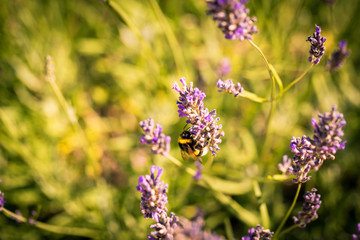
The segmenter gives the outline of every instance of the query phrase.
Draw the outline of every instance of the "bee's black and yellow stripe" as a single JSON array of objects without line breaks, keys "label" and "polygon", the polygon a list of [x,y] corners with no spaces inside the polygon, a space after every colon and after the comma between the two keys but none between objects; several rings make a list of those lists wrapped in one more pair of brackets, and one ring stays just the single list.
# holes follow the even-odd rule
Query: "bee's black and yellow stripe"
[{"label": "bee's black and yellow stripe", "polygon": [[202,155],[202,150],[196,148],[197,145],[193,138],[192,134],[188,131],[185,131],[179,136],[178,141],[179,146],[181,149],[182,156],[184,159],[188,159],[189,156],[194,159],[201,162],[201,159],[198,157]]}]

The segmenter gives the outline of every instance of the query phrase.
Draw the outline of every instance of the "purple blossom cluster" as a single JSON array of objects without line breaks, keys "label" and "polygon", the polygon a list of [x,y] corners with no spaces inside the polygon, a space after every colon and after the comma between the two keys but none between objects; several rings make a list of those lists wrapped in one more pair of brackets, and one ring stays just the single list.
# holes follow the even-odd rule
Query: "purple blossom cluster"
[{"label": "purple blossom cluster", "polygon": [[356,229],[357,230],[357,234],[352,234],[352,236],[353,240],[360,240],[360,223],[358,223]]},{"label": "purple blossom cluster", "polygon": [[326,37],[321,37],[321,29],[319,26],[315,25],[316,30],[315,31],[313,34],[313,37],[309,36],[307,40],[308,41],[311,43],[310,52],[309,50],[310,55],[308,59],[311,62],[315,64],[317,64],[319,63],[321,58],[324,54],[325,52],[325,48],[324,44],[326,40]]},{"label": "purple blossom cluster", "polygon": [[259,224],[255,227],[257,228],[252,228],[248,230],[248,236],[242,237],[241,240],[270,240],[272,237],[274,233],[267,229],[265,229],[260,225]]},{"label": "purple blossom cluster", "polygon": [[294,156],[291,160],[286,156],[283,157],[283,163],[278,165],[279,169],[285,174],[295,176],[294,183],[303,183],[309,180],[311,176],[306,176],[312,168],[317,171],[326,159],[330,159],[334,160],[337,150],[345,148],[346,141],[342,140],[344,134],[342,129],[346,122],[343,115],[336,110],[336,106],[334,106],[331,112],[327,112],[318,115],[319,121],[312,119],[312,124],[314,128],[314,132],[313,139],[307,136],[303,136],[299,139],[292,136],[290,146]]},{"label": "purple blossom cluster", "polygon": [[219,79],[217,83],[217,87],[219,88],[218,92],[226,92],[230,94],[233,94],[235,98],[239,97],[239,96],[243,91],[244,90],[240,83],[238,83],[235,85],[231,79],[229,79],[225,80],[225,82],[220,79]]},{"label": "purple blossom cluster", "polygon": [[215,234],[210,232],[210,231],[203,230],[204,224],[204,220],[202,215],[199,215],[190,221],[189,219],[181,218],[181,228],[178,228],[176,232],[175,233],[175,239],[180,240],[191,240],[195,239],[204,240],[224,240],[224,238]]},{"label": "purple blossom cluster", "polygon": [[197,239],[222,240],[225,239],[207,231],[202,230],[204,223],[202,215],[200,213],[192,222],[182,217],[181,221],[173,212],[168,217],[166,205],[168,201],[167,198],[168,185],[160,180],[163,170],[163,169],[157,166],[150,166],[150,175],[140,176],[138,184],[136,188],[142,194],[140,206],[141,211],[145,218],[152,218],[157,222],[149,227],[154,230],[148,235],[148,239],[153,240],[178,240]]},{"label": "purple blossom cluster", "polygon": [[335,50],[332,54],[332,57],[329,59],[328,60],[326,67],[326,69],[331,70],[329,71],[333,72],[337,70],[344,64],[346,57],[348,57],[350,55],[350,51],[347,50],[346,41],[340,41],[339,44],[339,49]]},{"label": "purple blossom cluster", "polygon": [[225,35],[225,38],[233,40],[237,39],[241,41],[248,39],[248,40],[252,40],[252,35],[258,32],[256,25],[254,24],[257,20],[257,17],[250,18],[248,15],[250,10],[245,7],[246,0],[206,0],[209,9],[206,13],[212,15],[214,20],[218,22],[218,26],[222,31]]},{"label": "purple blossom cluster", "polygon": [[168,217],[166,212],[162,212],[158,221],[154,224],[149,227],[155,230],[151,232],[151,235],[148,235],[148,239],[153,240],[172,240],[176,239],[175,237],[175,233],[178,228],[179,224],[179,218],[173,213],[171,213]]},{"label": "purple blossom cluster", "polygon": [[307,224],[308,224],[318,218],[317,211],[320,207],[321,203],[320,196],[321,198],[320,194],[316,194],[317,190],[318,189],[314,188],[310,192],[306,192],[304,195],[304,201],[305,201],[302,207],[302,211],[298,212],[297,217],[293,216],[294,223],[298,225],[300,227],[305,228]]},{"label": "purple blossom cluster", "polygon": [[170,136],[166,136],[163,132],[162,134],[162,128],[160,124],[155,124],[154,120],[150,118],[148,119],[140,122],[140,125],[143,130],[145,134],[142,134],[140,141],[143,144],[150,145],[151,147],[151,151],[156,154],[161,154],[166,155],[169,153],[170,149],[170,140],[171,140]]},{"label": "purple blossom cluster", "polygon": [[142,193],[141,201],[140,206],[141,211],[145,218],[152,218],[158,222],[163,213],[167,211],[166,205],[168,201],[167,198],[168,185],[161,181],[160,178],[164,169],[154,165],[150,167],[150,175],[141,176],[139,177],[138,186],[135,188]]},{"label": "purple blossom cluster", "polygon": [[220,131],[223,125],[216,123],[219,121],[219,117],[216,117],[216,110],[209,111],[208,109],[204,107],[204,103],[203,101],[206,96],[205,93],[198,89],[193,87],[192,81],[188,86],[184,77],[179,80],[183,86],[182,88],[175,82],[173,89],[179,93],[179,98],[177,102],[178,106],[179,118],[183,117],[187,118],[186,122],[191,125],[188,131],[194,135],[194,140],[199,143],[203,147],[208,146],[213,155],[215,156],[216,152],[220,150],[219,144],[221,143],[221,137],[224,136],[224,132]]},{"label": "purple blossom cluster", "polygon": [[[3,207],[6,202],[4,199],[4,192],[3,194],[0,190],[0,211],[1,211]],[[0,181],[1,182],[2,182],[1,178]]]}]

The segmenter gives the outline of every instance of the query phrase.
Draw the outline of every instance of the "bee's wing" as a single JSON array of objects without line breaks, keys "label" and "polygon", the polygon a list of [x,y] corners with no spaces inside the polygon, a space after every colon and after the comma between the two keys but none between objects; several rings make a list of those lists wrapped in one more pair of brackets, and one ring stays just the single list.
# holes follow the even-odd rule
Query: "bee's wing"
[{"label": "bee's wing", "polygon": [[197,157],[191,148],[190,146],[186,145],[186,151],[184,150],[181,151],[182,157],[184,160],[188,160],[189,158],[190,157],[194,159],[195,160],[200,161],[198,162],[202,163],[201,157],[200,159],[198,156]]}]

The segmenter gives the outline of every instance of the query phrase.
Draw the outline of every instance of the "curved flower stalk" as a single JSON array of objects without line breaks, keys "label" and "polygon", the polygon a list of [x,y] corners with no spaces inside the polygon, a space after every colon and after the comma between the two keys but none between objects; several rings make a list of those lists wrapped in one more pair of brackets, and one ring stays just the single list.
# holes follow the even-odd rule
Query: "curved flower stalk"
[{"label": "curved flower stalk", "polygon": [[179,93],[179,98],[177,102],[178,106],[179,118],[183,117],[187,118],[186,123],[191,124],[191,126],[188,131],[190,131],[194,136],[194,140],[199,143],[203,147],[208,146],[210,151],[214,157],[221,148],[217,145],[221,143],[221,137],[224,136],[224,132],[220,131],[223,125],[217,123],[220,118],[216,116],[216,110],[209,111],[208,109],[204,107],[204,103],[203,101],[206,96],[205,93],[198,89],[193,87],[192,81],[188,86],[184,77],[179,80],[182,83],[183,87],[181,87],[175,82],[173,89]]},{"label": "curved flower stalk", "polygon": [[318,218],[317,210],[319,209],[322,202],[320,199],[321,195],[316,193],[318,189],[314,188],[313,188],[310,193],[309,191],[304,194],[304,199],[305,201],[302,208],[302,211],[298,212],[297,216],[294,216],[293,219],[295,224],[302,228],[305,228],[307,224],[308,224]]},{"label": "curved flower stalk", "polygon": [[342,113],[336,111],[337,107],[335,105],[330,112],[326,112],[323,114],[319,114],[319,122],[312,118],[312,124],[314,128],[314,132],[313,139],[307,136],[302,136],[302,138],[298,138],[292,137],[291,140],[290,146],[294,156],[291,163],[287,156],[283,156],[283,163],[278,165],[279,169],[285,174],[295,176],[294,183],[303,183],[309,180],[311,176],[307,176],[307,175],[311,169],[318,170],[326,159],[330,159],[334,160],[337,150],[346,148],[345,147],[346,140],[341,140],[344,134],[342,129],[346,122]]},{"label": "curved flower stalk", "polygon": [[143,130],[145,134],[142,134],[140,141],[143,145],[144,144],[151,146],[151,151],[156,154],[161,154],[166,156],[169,153],[170,149],[170,142],[171,140],[170,136],[166,136],[163,132],[162,134],[162,128],[160,124],[155,124],[154,120],[150,118],[148,119],[140,122],[140,125]]},{"label": "curved flower stalk", "polygon": [[242,237],[241,240],[270,240],[272,237],[274,233],[267,229],[265,229],[260,225],[259,224],[255,227],[257,228],[252,228],[248,230],[248,236]]},{"label": "curved flower stalk", "polygon": [[326,37],[322,37],[321,34],[321,29],[319,26],[315,25],[315,32],[313,33],[313,37],[309,36],[307,40],[308,41],[311,43],[310,52],[309,50],[310,55],[308,59],[309,61],[315,64],[317,64],[319,63],[321,58],[324,54],[325,52],[325,48],[324,44],[326,40]]},{"label": "curved flower stalk", "polygon": [[256,25],[254,24],[257,20],[257,17],[250,18],[248,15],[250,10],[245,7],[246,0],[239,1],[237,0],[206,0],[209,9],[206,13],[213,15],[213,20],[218,21],[218,26],[222,31],[225,35],[225,38],[232,40],[238,39],[238,40],[242,41],[247,39],[250,40],[252,39],[252,35],[258,32]]},{"label": "curved flower stalk", "polygon": [[344,63],[346,58],[350,55],[350,51],[348,50],[347,49],[346,45],[346,41],[340,41],[339,44],[339,49],[335,50],[332,54],[332,57],[329,59],[328,60],[326,67],[326,69],[332,72],[333,72],[341,68]]}]

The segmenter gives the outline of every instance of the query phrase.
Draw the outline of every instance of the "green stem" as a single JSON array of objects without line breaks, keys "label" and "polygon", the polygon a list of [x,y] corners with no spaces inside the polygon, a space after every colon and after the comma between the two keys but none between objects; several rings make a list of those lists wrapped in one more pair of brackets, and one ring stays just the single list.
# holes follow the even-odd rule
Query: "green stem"
[{"label": "green stem", "polygon": [[261,49],[251,40],[248,40],[248,41],[260,54],[265,62],[270,78],[271,79],[273,79],[273,75],[270,68],[269,63]]},{"label": "green stem", "polygon": [[[96,230],[83,228],[70,227],[58,226],[48,224],[41,222],[39,222],[35,220],[34,224],[30,224],[35,227],[51,232],[59,234],[77,236],[93,238],[99,237],[100,233]],[[10,211],[5,208],[0,209],[6,216],[16,220],[20,222],[26,223],[30,222],[26,218]]]},{"label": "green stem", "polygon": [[[197,183],[202,186],[211,190],[214,196],[218,201],[227,206],[231,209],[238,218],[249,225],[256,225],[258,222],[258,216],[257,216],[243,207],[238,203],[232,199],[232,198],[213,188],[211,181],[212,178],[205,174],[203,174],[201,179]],[[194,176],[196,172],[192,169],[184,166],[180,161],[169,154],[168,155],[164,155],[165,157],[176,165],[181,168],[184,168],[185,170],[189,175]]]},{"label": "green stem", "polygon": [[270,126],[271,121],[275,107],[274,107],[275,91],[276,91],[275,86],[275,79],[273,74],[269,63],[261,49],[251,40],[248,40],[249,43],[259,52],[263,59],[265,63],[270,77],[271,83],[271,89],[270,106],[270,110],[266,123],[266,130],[264,140],[265,138],[262,150],[261,159],[262,159],[267,155],[266,153],[267,151],[266,150],[268,147],[269,138]]},{"label": "green stem", "polygon": [[303,184],[299,183],[298,186],[297,191],[295,195],[294,199],[291,206],[290,207],[288,211],[282,220],[273,237],[274,240],[276,240],[276,239],[283,227],[286,221],[290,215],[295,205],[300,192],[301,186]]},{"label": "green stem", "polygon": [[297,78],[293,81],[286,87],[284,89],[279,95],[280,98],[285,92],[286,92],[294,85],[302,79],[306,74],[313,66],[315,64],[311,63],[311,65]]},{"label": "green stem", "polygon": [[279,237],[280,237],[285,234],[289,232],[298,227],[299,226],[295,224],[291,226],[282,231],[278,236]]},{"label": "green stem", "polygon": [[261,220],[261,224],[264,228],[269,229],[270,227],[270,220],[268,211],[266,203],[263,201],[262,194],[259,184],[256,180],[253,180],[253,187],[255,195],[258,200],[260,213]]}]

